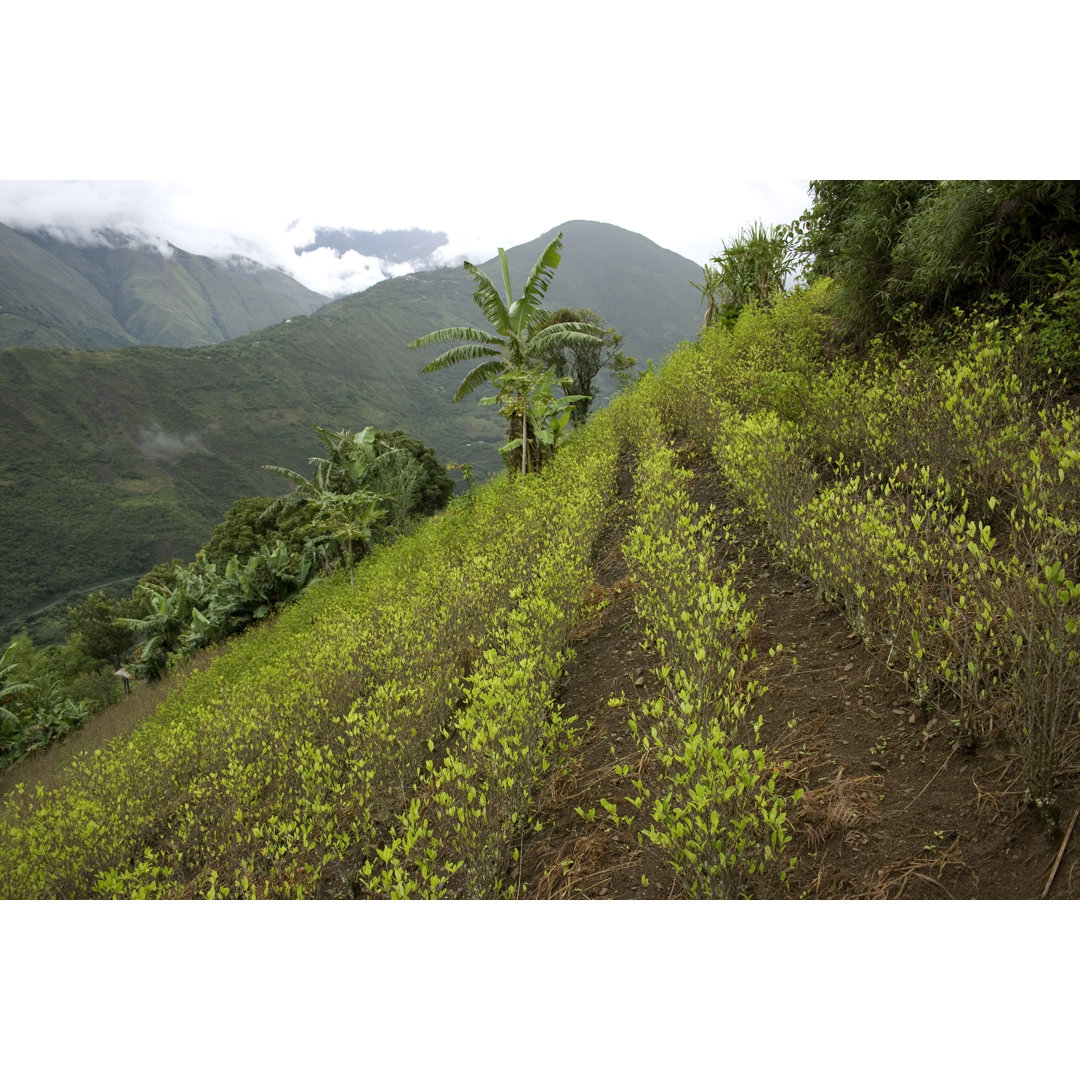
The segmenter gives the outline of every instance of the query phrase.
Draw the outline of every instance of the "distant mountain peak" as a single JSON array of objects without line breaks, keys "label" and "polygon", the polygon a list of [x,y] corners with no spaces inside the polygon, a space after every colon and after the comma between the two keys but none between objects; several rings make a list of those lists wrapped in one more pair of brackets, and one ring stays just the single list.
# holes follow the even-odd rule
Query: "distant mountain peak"
[{"label": "distant mountain peak", "polygon": [[368,231],[349,228],[316,227],[314,242],[294,249],[297,254],[305,254],[325,247],[341,255],[351,251],[392,264],[409,263],[418,268],[430,263],[435,251],[449,242],[448,234],[415,227],[403,230]]},{"label": "distant mountain peak", "polygon": [[41,226],[33,230],[16,230],[28,238],[37,241],[53,242],[79,248],[102,248],[113,250],[154,251],[165,257],[170,257],[180,250],[163,238],[138,229],[121,230],[106,226],[91,227],[79,225],[57,224]]}]

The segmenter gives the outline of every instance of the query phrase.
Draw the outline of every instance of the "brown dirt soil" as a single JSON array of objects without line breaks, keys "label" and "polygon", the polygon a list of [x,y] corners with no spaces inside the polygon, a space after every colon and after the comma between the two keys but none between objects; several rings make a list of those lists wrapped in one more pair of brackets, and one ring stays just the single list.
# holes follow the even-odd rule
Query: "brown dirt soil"
[{"label": "brown dirt soil", "polygon": [[[762,742],[768,756],[791,763],[782,770],[787,793],[802,787],[805,796],[788,811],[793,840],[785,852],[799,859],[785,885],[776,877],[758,879],[757,898],[1004,899],[1040,898],[1053,872],[1049,899],[1080,898],[1080,828],[1070,839],[1055,872],[1061,837],[1050,841],[1039,818],[1022,804],[1023,782],[1018,753],[1002,736],[969,750],[958,745],[950,717],[914,706],[900,677],[852,633],[842,614],[823,603],[811,581],[798,579],[771,559],[762,541],[733,514],[708,460],[688,454],[682,463],[695,471],[693,496],[703,509],[714,503],[719,523],[731,523],[738,544],[747,550],[740,582],[759,614],[751,637],[758,659],[754,675],[769,687],[755,704],[763,719]],[[633,825],[615,827],[600,801],[616,802],[620,813],[636,813],[623,799],[635,793],[629,780],[616,777],[615,763],[630,763],[632,775],[649,776],[650,766],[637,751],[626,722],[635,700],[656,689],[650,659],[642,650],[633,610],[632,587],[620,550],[626,513],[602,538],[589,613],[578,629],[575,656],[562,683],[561,702],[568,715],[576,715],[581,747],[577,759],[553,780],[539,807],[541,830],[526,838],[520,870],[526,898],[661,899],[681,896],[674,874],[659,852],[636,835],[647,823],[647,802]],[[1080,802],[1076,752],[1060,778],[1058,797],[1065,831]],[[625,692],[627,707],[612,708],[607,701]],[[782,643],[781,656],[770,661],[769,649]],[[596,810],[592,823],[577,811]],[[738,552],[719,551],[725,561]]]}]

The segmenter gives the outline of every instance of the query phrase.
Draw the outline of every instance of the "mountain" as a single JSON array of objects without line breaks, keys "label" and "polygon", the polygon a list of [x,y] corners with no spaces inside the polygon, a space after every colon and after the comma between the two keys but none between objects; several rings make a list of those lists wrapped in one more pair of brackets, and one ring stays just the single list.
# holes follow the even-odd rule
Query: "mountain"
[{"label": "mountain", "polygon": [[350,229],[337,229],[315,227],[315,240],[306,246],[295,248],[297,254],[307,253],[322,248],[329,248],[340,256],[350,251],[389,263],[430,264],[435,251],[449,241],[447,234],[417,228],[376,232]]},{"label": "mountain", "polygon": [[325,304],[328,298],[307,289],[283,273],[236,255],[225,260],[193,255],[163,241],[153,242],[102,228],[77,244],[43,231],[23,232],[0,225],[0,347],[22,346],[50,348],[111,348],[137,344],[189,347],[224,341],[299,314],[309,314]]},{"label": "mountain", "polygon": [[[0,350],[0,543],[7,556],[0,567],[0,624],[65,595],[141,572],[170,557],[191,558],[232,503],[241,495],[280,494],[286,482],[260,467],[272,463],[308,472],[308,458],[321,450],[311,427],[401,429],[435,447],[441,461],[470,461],[480,476],[499,468],[505,425],[494,409],[478,405],[479,393],[456,405],[450,399],[467,367],[426,375],[421,370],[440,350],[408,351],[407,342],[443,326],[485,325],[468,276],[460,267],[421,272],[387,280],[304,315],[225,342],[193,349],[138,347],[93,352],[15,348]],[[591,307],[624,335],[624,351],[638,359],[659,358],[698,330],[697,295],[687,282],[700,275],[697,265],[627,230],[593,222],[573,221],[507,253],[516,289],[556,231],[564,233],[563,259],[548,294],[550,306]],[[497,260],[482,267],[499,284]]]},{"label": "mountain", "polygon": [[[662,248],[644,236],[611,225],[588,221],[570,221],[527,243],[507,251],[512,283],[518,288],[547,245],[560,232],[564,233],[563,257],[546,297],[548,308],[581,307],[593,309],[624,336],[624,351],[642,361],[648,358],[659,359],[679,341],[696,336],[700,327],[699,296],[689,284],[701,278],[701,268],[689,259]],[[481,267],[502,290],[497,259]],[[479,325],[480,311],[474,307],[470,324]]]}]

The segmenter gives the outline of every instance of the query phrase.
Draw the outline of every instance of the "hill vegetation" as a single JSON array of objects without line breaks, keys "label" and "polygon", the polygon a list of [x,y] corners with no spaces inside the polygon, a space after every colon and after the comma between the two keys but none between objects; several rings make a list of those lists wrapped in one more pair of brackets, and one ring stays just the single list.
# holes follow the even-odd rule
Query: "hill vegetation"
[{"label": "hill vegetation", "polygon": [[[502,468],[497,449],[505,443],[505,425],[494,411],[471,401],[449,406],[456,383],[421,373],[424,360],[405,346],[433,328],[473,322],[477,314],[468,276],[458,267],[393,279],[328,304],[315,313],[202,349],[133,348],[95,352],[7,349],[0,352],[0,539],[10,556],[0,573],[0,623],[13,630],[36,608],[120,578],[135,578],[172,557],[190,559],[237,498],[280,495],[286,484],[261,468],[269,462],[303,472],[311,449],[311,428],[404,430],[432,446],[441,460],[469,463],[479,478]],[[568,251],[547,300],[554,306],[589,307],[622,333],[624,352],[640,361],[659,356],[693,331],[695,300],[685,281],[697,271],[692,263],[624,230],[596,223],[572,222],[563,227]],[[523,279],[554,232],[507,255],[514,280]],[[609,396],[615,384],[601,375],[594,391],[599,403]]]},{"label": "hill vegetation", "polygon": [[56,238],[47,231],[21,232],[0,225],[0,347],[102,349],[136,344],[187,347],[210,344],[239,336],[295,315],[310,314],[326,303],[328,298],[305,288],[286,275],[239,256],[223,260],[193,255],[170,245],[163,249],[131,236],[103,229],[77,243]]},{"label": "hill vegetation", "polygon": [[[1079,590],[1076,559],[1079,429],[1068,373],[1054,363],[1075,348],[1076,260],[1065,255],[1057,284],[1020,297],[973,296],[970,311],[897,322],[894,334],[870,337],[840,315],[855,283],[840,275],[746,303],[686,342],[573,433],[536,473],[511,469],[449,502],[443,513],[305,589],[295,602],[251,627],[173,694],[137,730],[71,762],[46,788],[14,790],[0,809],[0,887],[6,897],[524,897],[555,894],[552,882],[576,880],[586,896],[585,853],[616,843],[623,861],[603,870],[616,895],[767,896],[842,895],[1037,895],[1043,879],[1075,896],[1076,857],[1063,864],[1076,810]],[[581,715],[570,711],[573,658],[619,608],[614,678],[598,669],[578,675],[606,698]],[[972,869],[988,830],[1040,867],[1026,877]],[[808,591],[820,608],[807,625],[762,616],[771,576],[790,583],[786,606],[808,611],[794,593]],[[815,723],[808,699],[783,692],[821,679],[825,657],[841,657],[837,694]],[[827,613],[858,653],[825,652],[813,627]],[[880,682],[885,718],[860,729],[861,703],[875,697]],[[851,856],[864,845],[907,853],[870,865]],[[12,668],[3,693],[6,708],[24,695]],[[593,779],[577,788],[573,777],[589,757]]]}]

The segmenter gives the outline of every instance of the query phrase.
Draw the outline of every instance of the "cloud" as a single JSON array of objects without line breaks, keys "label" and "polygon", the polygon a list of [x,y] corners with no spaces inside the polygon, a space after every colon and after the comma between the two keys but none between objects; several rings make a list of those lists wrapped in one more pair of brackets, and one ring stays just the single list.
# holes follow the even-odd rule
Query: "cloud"
[{"label": "cloud", "polygon": [[170,462],[189,454],[206,454],[208,451],[197,434],[177,435],[166,432],[156,420],[151,426],[141,429],[134,437],[135,445],[145,457],[156,462]]},{"label": "cloud", "polygon": [[[126,181],[0,181],[0,222],[22,228],[41,228],[86,243],[97,228],[122,231],[161,248],[165,240],[186,251],[219,259],[238,254],[289,274],[310,289],[331,297],[362,290],[385,278],[437,265],[460,266],[463,261],[484,262],[499,248],[524,243],[569,219],[604,221],[639,233],[702,264],[745,226],[758,218],[769,224],[794,220],[808,203],[806,181],[749,181],[722,177],[709,179],[707,200],[687,199],[685,175],[677,170],[639,170],[628,179],[593,170],[560,172],[530,200],[498,199],[492,194],[498,190],[452,173],[434,184],[428,175],[406,170],[398,177],[388,161],[338,179],[305,180],[287,176],[252,179],[233,174],[208,180]],[[445,232],[449,240],[426,263],[392,263],[368,254],[320,249],[297,253],[314,242],[316,226],[372,231],[419,228]]]},{"label": "cloud", "polygon": [[338,296],[361,291],[386,278],[412,272],[411,264],[390,264],[380,259],[353,251],[339,253],[327,246],[292,256],[288,272],[307,287],[327,295]]}]

